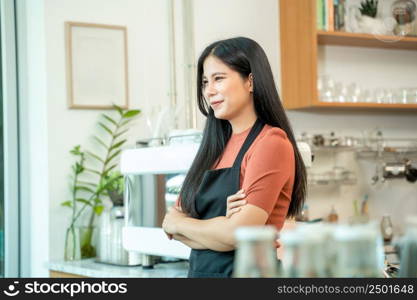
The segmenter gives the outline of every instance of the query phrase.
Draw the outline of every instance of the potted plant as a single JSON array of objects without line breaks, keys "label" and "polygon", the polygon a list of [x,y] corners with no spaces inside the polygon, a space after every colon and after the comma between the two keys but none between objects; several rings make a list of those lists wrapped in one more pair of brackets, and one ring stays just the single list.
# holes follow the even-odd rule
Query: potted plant
[{"label": "potted plant", "polygon": [[366,0],[361,2],[359,9],[360,13],[360,17],[358,21],[358,24],[360,32],[365,33],[379,35],[391,35],[394,27],[391,23],[377,17],[379,0]]},{"label": "potted plant", "polygon": [[[118,164],[118,159],[122,150],[121,148],[127,140],[123,138],[128,129],[128,125],[140,112],[140,110],[124,110],[118,106],[114,105],[114,108],[117,112],[118,118],[113,118],[106,114],[102,114],[98,124],[107,136],[106,141],[94,134],[93,138],[102,149],[101,153],[86,150],[82,150],[80,145],[75,146],[70,152],[77,158],[72,167],[71,199],[61,203],[62,205],[70,208],[72,212],[70,223],[66,231],[65,244],[65,260],[73,260],[79,258],[87,258],[96,256],[96,250],[92,242],[93,238],[95,216],[99,216],[104,209],[103,200],[114,192],[120,192],[120,183],[123,176],[119,173],[114,171]],[[80,228],[78,222],[81,216],[87,214],[88,218],[88,224]]]}]

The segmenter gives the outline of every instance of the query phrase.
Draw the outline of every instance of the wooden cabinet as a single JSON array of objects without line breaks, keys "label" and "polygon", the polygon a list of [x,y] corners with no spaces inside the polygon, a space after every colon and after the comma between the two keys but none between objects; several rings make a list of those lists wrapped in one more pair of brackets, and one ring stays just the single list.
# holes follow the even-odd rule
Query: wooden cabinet
[{"label": "wooden cabinet", "polygon": [[379,48],[417,50],[417,37],[404,37],[400,40],[393,36],[379,36],[377,39],[374,35],[343,32],[326,32],[317,30],[316,11],[316,0],[279,0],[280,8],[281,63],[281,69],[282,87],[281,94],[284,106],[287,109],[343,108],[360,109],[393,109],[404,110],[417,109],[417,104],[389,104],[367,103],[348,103],[320,102],[317,89],[318,65],[317,60],[318,46],[323,45],[332,45]]}]

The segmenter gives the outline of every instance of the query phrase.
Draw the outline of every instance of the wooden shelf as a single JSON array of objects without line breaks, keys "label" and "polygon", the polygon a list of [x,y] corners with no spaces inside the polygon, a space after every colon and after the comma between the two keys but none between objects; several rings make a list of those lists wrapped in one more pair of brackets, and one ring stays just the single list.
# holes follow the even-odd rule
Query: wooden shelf
[{"label": "wooden shelf", "polygon": [[417,104],[388,104],[366,103],[332,103],[320,102],[317,87],[318,65],[318,46],[323,45],[334,45],[358,47],[366,47],[384,49],[403,49],[417,51],[417,37],[378,36],[374,35],[343,32],[317,31],[316,1],[308,0],[279,0],[280,12],[281,68],[281,76],[282,80],[281,95],[284,107],[291,110],[338,109],[365,111],[374,110],[397,111],[395,112],[417,111]]},{"label": "wooden shelf", "polygon": [[365,47],[389,49],[417,50],[417,37],[405,37],[382,35],[363,34],[357,33],[341,32],[337,32],[317,31],[317,38],[318,44],[323,45],[338,45],[342,46]]},{"label": "wooden shelf", "polygon": [[347,103],[327,102],[319,102],[314,106],[321,107],[346,108],[367,108],[372,109],[376,108],[385,109],[404,109],[402,110],[411,109],[417,109],[417,104],[392,104],[380,103],[382,104],[376,103]]},{"label": "wooden shelf", "polygon": [[398,112],[417,111],[417,104],[389,104],[367,103],[349,103],[327,102],[314,102],[314,103],[306,105],[305,104],[296,106],[292,105],[289,109],[288,105],[284,105],[287,109],[296,110],[340,110],[363,111],[394,111]]}]

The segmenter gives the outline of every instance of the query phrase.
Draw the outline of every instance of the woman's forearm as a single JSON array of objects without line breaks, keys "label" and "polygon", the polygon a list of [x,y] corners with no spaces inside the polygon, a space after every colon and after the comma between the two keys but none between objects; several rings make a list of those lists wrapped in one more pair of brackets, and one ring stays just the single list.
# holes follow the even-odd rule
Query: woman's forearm
[{"label": "woman's forearm", "polygon": [[185,218],[177,225],[179,234],[183,235],[188,239],[201,245],[208,249],[224,252],[234,250],[234,243],[235,243],[233,235],[235,229],[230,219],[223,217],[218,217],[206,220],[201,220],[188,217]]},{"label": "woman's forearm", "polygon": [[208,248],[198,242],[192,240],[188,238],[181,234],[174,234],[172,238],[180,242],[181,242],[191,248],[194,249],[203,250]]},{"label": "woman's forearm", "polygon": [[199,243],[209,249],[222,252],[234,250],[236,242],[234,236],[235,231],[238,227],[242,226],[265,225],[269,214],[263,209],[247,203],[240,211],[229,218],[222,216],[204,220],[187,217],[182,218],[176,222],[174,233],[179,233],[191,240]]}]

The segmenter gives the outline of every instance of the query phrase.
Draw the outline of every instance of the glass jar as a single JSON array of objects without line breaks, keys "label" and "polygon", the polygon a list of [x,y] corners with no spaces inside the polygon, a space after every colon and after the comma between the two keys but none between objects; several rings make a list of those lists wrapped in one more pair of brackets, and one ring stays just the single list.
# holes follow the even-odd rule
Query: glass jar
[{"label": "glass jar", "polygon": [[394,29],[394,33],[399,36],[416,35],[416,20],[417,8],[416,3],[412,0],[396,0],[392,5],[392,12],[394,19],[398,22]]},{"label": "glass jar", "polygon": [[237,243],[237,248],[234,265],[233,277],[249,278],[279,277],[279,269],[275,242],[277,238],[277,232],[274,226],[247,226],[236,229],[235,236]]}]

